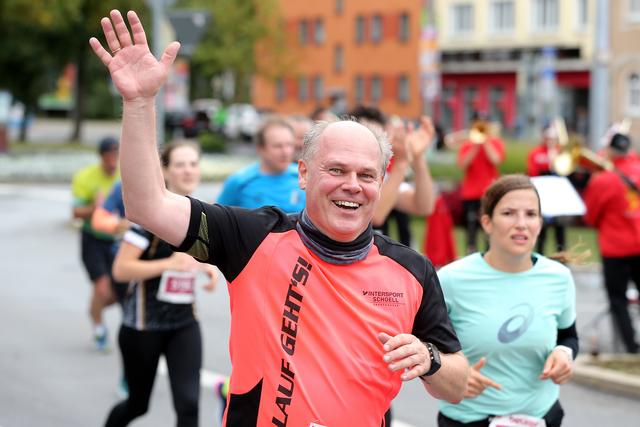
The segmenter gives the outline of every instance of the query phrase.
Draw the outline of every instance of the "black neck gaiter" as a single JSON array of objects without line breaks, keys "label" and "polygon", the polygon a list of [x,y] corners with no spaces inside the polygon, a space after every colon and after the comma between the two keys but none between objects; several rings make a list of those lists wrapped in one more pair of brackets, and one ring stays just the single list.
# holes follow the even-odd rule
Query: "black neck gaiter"
[{"label": "black neck gaiter", "polygon": [[304,209],[300,215],[296,227],[303,243],[308,249],[325,262],[338,265],[345,265],[354,263],[363,260],[368,254],[373,244],[373,231],[370,223],[364,232],[353,241],[349,242],[338,242],[331,239],[322,233],[311,221],[306,213]]}]

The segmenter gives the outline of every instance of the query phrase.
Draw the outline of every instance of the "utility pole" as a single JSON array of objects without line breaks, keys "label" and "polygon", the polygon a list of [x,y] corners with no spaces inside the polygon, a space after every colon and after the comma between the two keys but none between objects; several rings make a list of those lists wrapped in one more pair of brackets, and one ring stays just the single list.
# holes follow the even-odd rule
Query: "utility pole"
[{"label": "utility pole", "polygon": [[440,94],[441,90],[440,86],[439,53],[437,45],[437,34],[434,4],[435,0],[423,0],[420,33],[420,44],[418,61],[419,65],[419,76],[418,80],[420,85],[419,91],[422,99],[422,114],[429,116],[433,116],[433,102]]},{"label": "utility pole", "polygon": [[602,136],[606,131],[609,120],[608,116],[610,99],[609,92],[609,77],[608,66],[610,53],[609,38],[609,0],[596,0],[595,27],[595,43],[594,56],[591,74],[591,87],[589,101],[589,147],[594,150],[598,149],[599,141]]},{"label": "utility pole", "polygon": [[[153,37],[152,50],[153,55],[159,60],[165,48],[168,43],[164,37],[163,27],[166,21],[165,9],[168,5],[173,4],[176,0],[146,0],[152,12],[152,33]],[[165,139],[164,124],[165,113],[164,102],[164,89],[162,86],[156,95],[156,131],[157,139],[156,143],[159,145],[163,144]]]}]

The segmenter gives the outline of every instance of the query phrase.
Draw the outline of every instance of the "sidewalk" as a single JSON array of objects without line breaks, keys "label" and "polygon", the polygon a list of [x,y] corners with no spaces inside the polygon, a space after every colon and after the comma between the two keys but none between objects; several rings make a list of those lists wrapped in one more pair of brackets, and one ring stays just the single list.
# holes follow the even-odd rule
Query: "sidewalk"
[{"label": "sidewalk", "polygon": [[[0,155],[0,182],[5,183],[34,182],[50,183],[59,182],[70,182],[74,173],[83,167],[99,161],[98,153],[71,151],[68,152],[45,152],[29,154],[15,154]],[[230,174],[255,160],[257,157],[244,154],[203,154],[201,166],[203,181],[220,181]]]},{"label": "sidewalk", "polygon": [[[45,148],[40,151],[29,153],[16,153],[0,154],[0,182],[8,183],[31,182],[53,183],[70,182],[74,173],[83,167],[99,161],[98,153],[92,151],[75,150],[63,151],[57,149],[49,151]],[[204,181],[220,181],[233,172],[257,159],[253,145],[240,142],[230,142],[228,154],[204,154],[202,160],[202,173]],[[72,130],[72,122],[67,119],[48,119],[36,118],[29,128],[27,148],[30,142],[43,146],[53,146],[66,142]],[[120,134],[121,123],[117,121],[101,121],[87,120],[84,124],[82,131],[83,146],[91,148],[96,146],[101,139],[107,135],[116,136]],[[18,130],[14,128],[9,128],[9,137],[13,142],[17,137]]]}]

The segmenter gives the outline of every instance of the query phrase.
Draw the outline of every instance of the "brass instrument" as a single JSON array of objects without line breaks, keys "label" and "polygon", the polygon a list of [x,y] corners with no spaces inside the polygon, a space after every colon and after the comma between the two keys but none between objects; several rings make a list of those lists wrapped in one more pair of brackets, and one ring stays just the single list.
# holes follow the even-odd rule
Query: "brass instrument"
[{"label": "brass instrument", "polygon": [[457,149],[461,145],[463,141],[468,140],[475,144],[483,144],[492,137],[500,137],[501,127],[500,123],[483,120],[476,120],[472,125],[470,129],[465,129],[450,133],[445,136],[445,144],[451,149]]},{"label": "brass instrument", "polygon": [[556,118],[553,123],[557,133],[559,151],[551,160],[551,167],[552,171],[561,176],[568,176],[580,166],[584,166],[591,169],[600,170],[613,170],[614,167],[612,162],[593,151],[583,146],[580,139],[575,137],[569,138],[563,118]]}]

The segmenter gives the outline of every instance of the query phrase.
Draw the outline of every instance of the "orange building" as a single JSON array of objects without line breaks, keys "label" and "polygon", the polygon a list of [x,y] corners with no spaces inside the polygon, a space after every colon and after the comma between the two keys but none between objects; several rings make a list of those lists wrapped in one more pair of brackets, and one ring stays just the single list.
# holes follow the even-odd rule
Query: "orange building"
[{"label": "orange building", "polygon": [[[318,106],[330,106],[332,97],[343,97],[347,110],[360,103],[379,106],[386,113],[410,117],[418,116],[423,110],[418,81],[419,69],[418,61],[421,1],[413,0],[325,0],[313,2],[294,0],[280,0],[280,12],[284,21],[288,53],[292,57],[291,66],[270,78],[255,77],[252,89],[252,101],[256,107],[281,113],[297,113],[308,114]],[[259,54],[257,60],[270,67],[269,58],[261,58]]]}]

